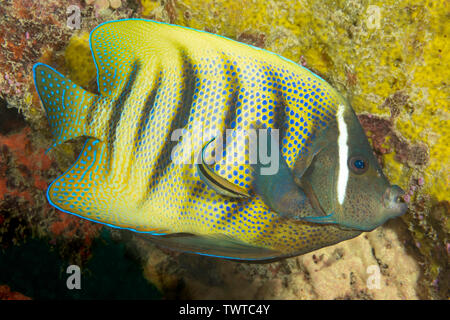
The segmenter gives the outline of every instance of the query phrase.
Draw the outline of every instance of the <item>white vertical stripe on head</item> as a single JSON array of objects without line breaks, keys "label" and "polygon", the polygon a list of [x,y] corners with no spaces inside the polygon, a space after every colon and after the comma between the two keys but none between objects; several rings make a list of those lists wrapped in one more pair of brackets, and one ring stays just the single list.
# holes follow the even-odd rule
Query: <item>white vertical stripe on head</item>
[{"label": "white vertical stripe on head", "polygon": [[337,190],[338,200],[341,205],[343,204],[345,196],[347,183],[349,175],[349,172],[347,164],[348,154],[348,143],[347,145],[348,137],[348,133],[347,126],[345,122],[344,117],[345,106],[341,104],[338,107],[337,113],[336,115],[338,127],[338,155],[339,159],[338,163],[339,167],[338,168],[339,172],[338,173]]}]

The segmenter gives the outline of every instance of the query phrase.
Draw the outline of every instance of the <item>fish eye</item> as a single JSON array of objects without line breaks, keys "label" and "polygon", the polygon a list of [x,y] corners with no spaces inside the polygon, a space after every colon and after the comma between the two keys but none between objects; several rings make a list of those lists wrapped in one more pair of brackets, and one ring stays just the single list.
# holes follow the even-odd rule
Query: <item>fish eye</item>
[{"label": "fish eye", "polygon": [[348,163],[350,170],[357,174],[362,174],[366,172],[368,170],[369,166],[369,162],[364,157],[360,156],[354,156],[349,158]]}]

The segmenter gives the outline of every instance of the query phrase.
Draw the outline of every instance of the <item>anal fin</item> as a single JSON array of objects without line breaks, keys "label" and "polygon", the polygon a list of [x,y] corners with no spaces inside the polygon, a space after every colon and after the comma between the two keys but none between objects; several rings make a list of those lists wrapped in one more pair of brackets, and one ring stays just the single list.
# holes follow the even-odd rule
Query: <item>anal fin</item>
[{"label": "anal fin", "polygon": [[268,261],[275,261],[284,256],[280,252],[266,248],[253,246],[232,238],[223,234],[209,235],[198,235],[186,233],[181,233],[177,234],[170,234],[162,236],[156,236],[144,235],[145,238],[163,247],[187,253],[193,253],[208,256],[244,262],[251,262],[260,263]]},{"label": "anal fin", "polygon": [[104,168],[102,167],[105,148],[103,143],[95,139],[88,138],[77,160],[73,166],[51,184],[47,191],[47,197],[50,203],[57,208],[62,211],[77,215],[94,221],[101,220],[101,208],[96,193],[96,187],[99,185]]}]

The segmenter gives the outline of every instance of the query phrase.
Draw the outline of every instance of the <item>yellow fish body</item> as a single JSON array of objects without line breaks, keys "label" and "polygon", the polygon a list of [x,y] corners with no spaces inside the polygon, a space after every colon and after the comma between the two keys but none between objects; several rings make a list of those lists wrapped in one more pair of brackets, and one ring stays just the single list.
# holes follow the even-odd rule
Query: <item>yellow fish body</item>
[{"label": "yellow fish body", "polygon": [[[334,121],[339,125],[336,114],[340,111],[344,120],[354,114],[346,102],[328,83],[308,70],[275,54],[206,32],[145,20],[132,20],[106,22],[92,31],[90,38],[91,49],[97,67],[99,95],[89,93],[48,66],[36,64],[34,68],[35,84],[46,111],[55,140],[55,145],[78,136],[88,137],[86,143],[76,163],[49,186],[47,196],[50,203],[59,209],[96,222],[144,233],[161,244],[191,252],[233,259],[264,261],[301,254],[357,236],[364,228],[349,226],[331,214],[317,224],[313,218],[302,220],[303,214],[296,219],[277,213],[269,203],[272,196],[259,195],[254,188],[254,168],[249,164],[249,149],[230,149],[237,138],[231,134],[222,155],[222,160],[234,152],[238,162],[217,161],[206,171],[199,172],[195,161],[200,150],[209,161],[214,158],[209,148],[203,149],[208,142],[220,135],[226,136],[226,130],[248,130],[254,128],[280,128],[281,160],[289,170],[308,173],[307,166],[315,162],[309,157],[313,136]],[[229,181],[230,192],[246,194],[238,199],[225,196],[205,183],[204,174]],[[306,211],[341,212],[319,198],[305,204]],[[315,198],[313,189],[322,182],[312,179],[307,194]]]}]

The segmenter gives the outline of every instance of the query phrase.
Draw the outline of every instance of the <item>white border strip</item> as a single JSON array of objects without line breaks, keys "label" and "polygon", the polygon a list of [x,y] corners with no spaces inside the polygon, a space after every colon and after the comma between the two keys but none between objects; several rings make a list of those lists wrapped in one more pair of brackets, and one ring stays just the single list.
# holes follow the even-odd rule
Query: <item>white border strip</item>
[{"label": "white border strip", "polygon": [[348,137],[348,133],[347,126],[345,122],[344,117],[345,106],[341,104],[338,107],[337,113],[336,115],[338,127],[338,145],[339,169],[338,167],[339,173],[338,177],[337,188],[338,200],[341,205],[343,204],[346,192],[346,188],[349,175],[349,172],[347,164],[348,152],[348,143],[347,145]]}]

